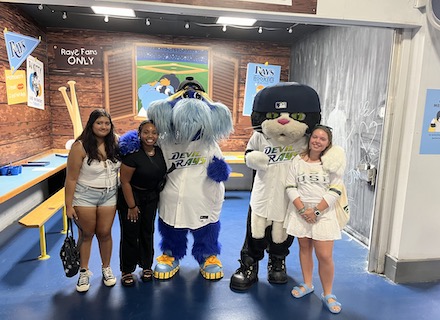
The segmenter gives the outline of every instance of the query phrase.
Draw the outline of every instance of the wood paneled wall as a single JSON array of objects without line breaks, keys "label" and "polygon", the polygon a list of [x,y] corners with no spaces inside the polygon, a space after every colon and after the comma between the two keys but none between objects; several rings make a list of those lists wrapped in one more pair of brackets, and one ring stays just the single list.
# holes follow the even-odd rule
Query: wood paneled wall
[{"label": "wood paneled wall", "polygon": [[[52,115],[47,92],[49,83],[45,78],[45,110],[41,110],[29,107],[25,104],[8,105],[7,100],[5,78],[5,70],[10,68],[3,31],[0,34],[0,88],[0,166],[12,162],[19,160],[50,149],[52,145],[51,131]],[[46,33],[40,28],[30,19],[17,10],[12,5],[0,4],[0,25],[9,31],[36,38],[41,37],[41,42],[33,52],[32,55],[44,63],[46,76],[48,73],[48,67]],[[19,70],[26,70],[26,62],[25,60]]]},{"label": "wood paneled wall", "polygon": [[[0,75],[0,83],[3,87],[0,91],[0,165],[12,161],[16,161],[50,148],[64,148],[66,142],[73,137],[73,128],[64,99],[58,89],[61,85],[69,88],[67,82],[73,79],[76,83],[75,87],[83,125],[87,122],[88,116],[93,109],[104,107],[104,71],[103,66],[88,68],[57,69],[54,60],[54,46],[60,44],[77,44],[102,47],[103,51],[119,49],[138,43],[150,43],[179,45],[208,46],[216,53],[236,59],[239,63],[239,86],[237,95],[239,117],[233,133],[228,140],[222,141],[221,146],[223,151],[244,151],[248,140],[252,132],[250,117],[242,117],[247,66],[248,62],[257,63],[267,63],[281,66],[281,81],[287,81],[289,77],[290,55],[290,46],[278,43],[235,41],[215,39],[147,35],[86,30],[39,29],[31,20],[26,18],[11,5],[0,4],[0,10],[7,13],[0,18],[0,22],[12,31],[35,37],[42,36],[42,42],[32,54],[45,63],[45,89],[46,107],[44,111],[30,108],[25,105],[8,106],[5,87],[4,70]],[[117,133],[121,134],[137,127],[140,121],[132,118],[114,120]],[[3,70],[9,68],[4,41],[0,43],[0,61]]]}]

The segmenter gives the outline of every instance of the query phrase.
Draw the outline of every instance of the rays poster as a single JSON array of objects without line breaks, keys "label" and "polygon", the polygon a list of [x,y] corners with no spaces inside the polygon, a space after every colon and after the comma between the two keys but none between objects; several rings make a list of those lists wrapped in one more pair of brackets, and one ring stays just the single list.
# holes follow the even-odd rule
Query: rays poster
[{"label": "rays poster", "polygon": [[27,80],[28,106],[43,110],[44,110],[44,66],[42,62],[32,56],[28,56],[27,60]]},{"label": "rays poster", "polygon": [[137,87],[137,108],[139,117],[146,117],[146,111],[149,105],[152,101],[165,99],[176,93],[180,84],[187,77],[191,76],[200,83],[209,95],[209,49],[202,47],[188,47],[153,45],[138,45],[136,48],[136,65]]},{"label": "rays poster", "polygon": [[425,111],[422,130],[420,149],[420,154],[440,154],[440,90],[436,89],[428,89],[426,94]]},{"label": "rays poster", "polygon": [[281,66],[272,65],[264,64],[248,63],[247,67],[247,71],[245,87],[245,95],[244,100],[243,115],[250,116],[252,112],[253,102],[256,95],[259,91],[267,86],[274,85],[280,82]]},{"label": "rays poster", "polygon": [[24,70],[17,70],[13,75],[11,70],[5,70],[5,77],[6,87],[7,99],[8,105],[18,104],[27,102],[27,98],[26,75]]}]

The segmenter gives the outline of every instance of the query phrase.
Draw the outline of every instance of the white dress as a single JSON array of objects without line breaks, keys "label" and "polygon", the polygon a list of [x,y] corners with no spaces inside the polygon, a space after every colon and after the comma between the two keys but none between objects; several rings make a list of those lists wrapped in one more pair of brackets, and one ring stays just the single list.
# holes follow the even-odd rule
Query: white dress
[{"label": "white dress", "polygon": [[[285,223],[287,233],[299,238],[309,238],[324,241],[341,239],[341,232],[336,217],[334,206],[340,194],[343,181],[341,176],[324,171],[321,163],[307,163],[298,155],[292,162],[289,170],[286,182],[286,191],[290,201],[288,209],[289,213]],[[293,201],[299,197],[307,208],[316,206],[324,198],[329,207],[321,212],[321,216],[317,217],[317,222],[312,224],[305,221],[298,213]]]}]

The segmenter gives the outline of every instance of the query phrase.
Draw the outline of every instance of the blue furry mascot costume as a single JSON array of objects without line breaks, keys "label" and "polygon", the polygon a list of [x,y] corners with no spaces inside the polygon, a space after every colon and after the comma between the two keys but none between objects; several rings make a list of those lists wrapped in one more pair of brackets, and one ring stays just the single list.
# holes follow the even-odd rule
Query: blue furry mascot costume
[{"label": "blue furry mascot costume", "polygon": [[147,110],[147,117],[154,122],[160,135],[159,142],[169,169],[166,184],[160,195],[159,212],[159,229],[162,239],[160,246],[164,254],[157,258],[158,262],[154,270],[154,277],[158,279],[168,279],[174,276],[179,269],[179,262],[186,254],[188,232],[192,233],[194,239],[192,254],[199,264],[202,276],[210,281],[220,279],[224,276],[222,265],[218,257],[220,250],[219,236],[220,226],[219,218],[223,203],[225,190],[223,182],[227,180],[231,170],[223,158],[218,141],[229,136],[233,129],[231,113],[225,105],[211,101],[200,84],[191,77],[187,77],[180,85],[176,94],[167,99],[152,102]]},{"label": "blue furry mascot costume", "polygon": [[[246,165],[254,170],[255,175],[251,195],[245,240],[241,252],[240,266],[232,276],[230,282],[231,290],[244,291],[250,288],[258,279],[258,262],[263,259],[265,250],[269,253],[268,266],[268,282],[275,284],[282,284],[287,283],[288,279],[285,266],[285,259],[294,240],[292,236],[288,236],[283,226],[287,215],[288,199],[285,189],[285,181],[291,161],[295,156],[307,148],[307,135],[310,129],[320,123],[321,117],[321,109],[318,95],[314,89],[308,86],[293,82],[288,82],[266,87],[258,92],[254,100],[251,118],[254,131],[247,145],[245,156]],[[324,168],[331,172],[345,169],[345,152],[339,146],[333,146],[322,158]]]}]

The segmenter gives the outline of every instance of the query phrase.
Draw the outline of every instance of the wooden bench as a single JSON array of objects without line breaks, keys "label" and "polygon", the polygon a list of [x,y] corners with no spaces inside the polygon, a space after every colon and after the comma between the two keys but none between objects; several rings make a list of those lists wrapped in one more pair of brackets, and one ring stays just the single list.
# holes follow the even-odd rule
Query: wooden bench
[{"label": "wooden bench", "polygon": [[44,260],[50,258],[46,250],[46,241],[44,224],[56,213],[62,208],[63,226],[63,230],[60,232],[65,234],[67,231],[67,218],[64,205],[65,203],[64,187],[57,192],[24,216],[18,221],[22,225],[31,228],[39,228],[40,236],[40,245],[41,255],[37,258],[40,260]]},{"label": "wooden bench", "polygon": [[244,174],[243,173],[235,172],[231,172],[229,176],[229,177],[233,178],[238,177],[244,177]]}]

